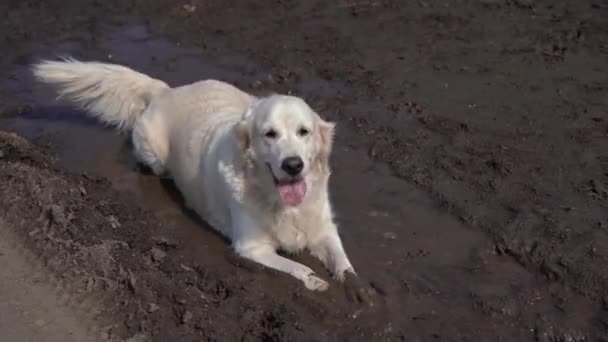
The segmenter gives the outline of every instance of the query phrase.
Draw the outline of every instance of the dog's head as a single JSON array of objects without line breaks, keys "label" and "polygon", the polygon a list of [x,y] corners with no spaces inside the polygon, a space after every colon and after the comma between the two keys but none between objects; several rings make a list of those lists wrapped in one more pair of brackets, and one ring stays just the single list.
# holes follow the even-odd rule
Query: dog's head
[{"label": "dog's head", "polygon": [[303,202],[309,188],[316,185],[318,178],[329,174],[328,163],[331,151],[335,124],[325,121],[306,104],[302,99],[292,96],[274,95],[257,101],[237,126],[235,132],[238,145],[252,162],[256,175],[265,179],[269,185],[275,188],[282,204],[288,206],[298,206]]}]

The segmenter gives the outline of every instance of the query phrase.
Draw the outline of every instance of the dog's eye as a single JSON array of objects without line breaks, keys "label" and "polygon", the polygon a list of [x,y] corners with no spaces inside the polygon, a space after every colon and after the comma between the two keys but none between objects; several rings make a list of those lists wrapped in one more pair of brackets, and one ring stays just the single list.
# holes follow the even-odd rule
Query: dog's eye
[{"label": "dog's eye", "polygon": [[311,132],[308,129],[304,128],[300,128],[298,131],[298,135],[303,137],[304,136],[308,135]]},{"label": "dog's eye", "polygon": [[268,130],[265,134],[265,138],[266,137],[270,139],[275,139],[277,136],[278,135],[276,131],[272,129]]}]

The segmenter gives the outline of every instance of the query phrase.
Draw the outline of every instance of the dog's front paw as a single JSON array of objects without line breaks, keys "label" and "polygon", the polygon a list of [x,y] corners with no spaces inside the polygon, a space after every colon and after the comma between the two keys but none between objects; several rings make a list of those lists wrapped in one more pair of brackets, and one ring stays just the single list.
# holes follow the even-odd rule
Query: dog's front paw
[{"label": "dog's front paw", "polygon": [[329,287],[329,283],[313,274],[309,274],[305,280],[304,279],[304,283],[307,289],[314,291],[325,291]]},{"label": "dog's front paw", "polygon": [[348,267],[348,268],[338,271],[333,275],[335,279],[339,282],[343,283],[345,279],[347,274],[350,274],[355,276],[356,277],[357,275],[353,267]]},{"label": "dog's front paw", "polygon": [[347,271],[343,273],[342,278],[343,286],[348,300],[354,303],[359,304],[365,304],[370,306],[374,305],[373,301],[373,297],[374,291],[370,288],[365,286],[362,280],[358,277],[354,271]]}]

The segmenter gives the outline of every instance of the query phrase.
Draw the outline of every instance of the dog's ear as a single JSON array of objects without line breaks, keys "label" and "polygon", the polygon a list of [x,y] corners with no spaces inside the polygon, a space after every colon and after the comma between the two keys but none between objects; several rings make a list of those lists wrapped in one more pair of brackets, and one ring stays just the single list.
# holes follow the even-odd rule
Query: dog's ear
[{"label": "dog's ear", "polygon": [[335,123],[333,122],[324,121],[323,119],[319,119],[318,124],[317,138],[320,148],[319,152],[322,157],[328,157],[331,153],[333,145],[334,136],[335,130]]},{"label": "dog's ear", "polygon": [[237,144],[242,151],[246,150],[250,147],[251,143],[251,136],[249,127],[249,123],[245,120],[241,120],[235,125],[234,132],[235,137]]}]

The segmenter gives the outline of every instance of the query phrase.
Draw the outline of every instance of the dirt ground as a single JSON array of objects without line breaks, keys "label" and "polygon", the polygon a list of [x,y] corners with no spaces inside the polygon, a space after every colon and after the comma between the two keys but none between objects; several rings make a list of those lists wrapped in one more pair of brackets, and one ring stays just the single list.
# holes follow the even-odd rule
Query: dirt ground
[{"label": "dirt ground", "polygon": [[[42,315],[56,317],[55,334],[91,332],[99,340],[162,341],[608,341],[608,2],[599,0],[559,1],[541,0],[361,1],[78,0],[0,1],[0,88],[0,129],[20,134],[0,133],[0,218],[3,224],[0,261],[9,265],[0,275],[7,285],[9,270],[37,265],[23,279],[44,271],[53,290],[35,290],[38,296],[48,297],[37,310]],[[234,258],[225,241],[181,205],[179,195],[171,185],[140,170],[130,155],[128,139],[103,128],[79,113],[55,104],[49,94],[32,83],[26,66],[39,59],[63,55],[125,64],[175,86],[205,78],[220,78],[258,94],[274,91],[301,95],[325,117],[339,122],[331,186],[345,247],[373,299],[368,305],[351,300],[343,287],[332,281],[327,293],[309,293],[295,280]],[[0,295],[0,322],[19,322],[18,307]],[[316,260],[303,255],[295,256],[329,279]],[[21,342],[28,338],[7,331],[2,324],[0,333]],[[41,313],[58,300],[58,313]],[[3,255],[34,255],[28,260]]]},{"label": "dirt ground", "polygon": [[16,241],[7,227],[2,226],[2,239],[0,239],[0,261],[2,265],[0,272],[0,329],[3,341],[34,341],[65,342],[96,341],[89,333],[88,322],[82,321],[69,302],[69,297],[63,296],[63,287],[58,285],[55,280],[30,252],[22,248],[21,243]]}]

